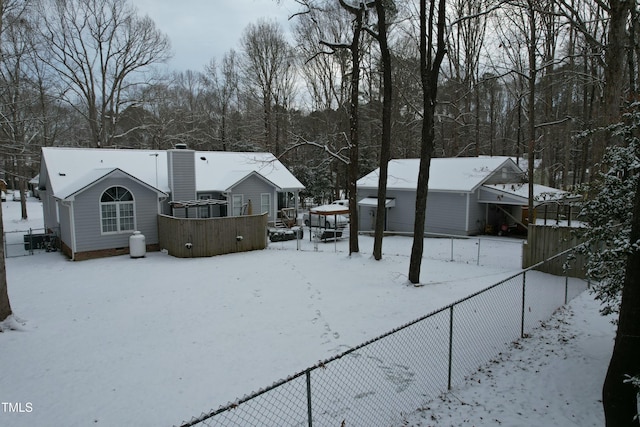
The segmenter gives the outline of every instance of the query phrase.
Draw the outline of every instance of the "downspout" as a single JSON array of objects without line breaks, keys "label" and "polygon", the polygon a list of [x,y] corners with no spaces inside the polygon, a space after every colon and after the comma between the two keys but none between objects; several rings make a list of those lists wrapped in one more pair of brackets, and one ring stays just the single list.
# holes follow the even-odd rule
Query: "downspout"
[{"label": "downspout", "polygon": [[162,213],[162,206],[163,202],[167,200],[168,198],[168,196],[162,196],[158,198],[158,204],[157,206],[158,210],[158,214],[161,215]]},{"label": "downspout", "polygon": [[489,215],[489,203],[486,203],[485,206],[485,214],[484,216],[485,230],[483,230],[483,233],[486,233],[487,227],[489,225],[488,221]]},{"label": "downspout", "polygon": [[465,231],[468,236],[469,233],[469,225],[470,217],[469,219],[470,213],[470,194],[472,193],[467,193],[466,196],[466,214],[465,227]]},{"label": "downspout", "polygon": [[69,200],[61,200],[61,204],[69,208],[69,212],[71,241],[71,260],[75,262],[75,256],[77,248],[76,240],[75,223],[74,213],[73,206],[73,199]]}]

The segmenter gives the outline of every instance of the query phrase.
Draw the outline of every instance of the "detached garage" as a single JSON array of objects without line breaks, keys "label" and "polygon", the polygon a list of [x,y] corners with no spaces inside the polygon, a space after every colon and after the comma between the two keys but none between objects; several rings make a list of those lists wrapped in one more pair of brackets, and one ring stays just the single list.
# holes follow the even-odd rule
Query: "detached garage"
[{"label": "detached garage", "polygon": [[[472,158],[435,158],[431,160],[425,231],[432,234],[467,235],[481,234],[488,230],[497,230],[506,223],[512,226],[522,222],[523,210],[528,204],[528,186],[525,182],[525,173],[510,157],[476,157]],[[417,181],[420,159],[399,159],[389,161],[386,208],[385,231],[413,233]],[[360,231],[370,231],[374,229],[377,203],[377,192],[379,168],[361,178],[357,183]],[[564,199],[570,195],[560,190],[535,184],[534,188],[535,206]]]}]

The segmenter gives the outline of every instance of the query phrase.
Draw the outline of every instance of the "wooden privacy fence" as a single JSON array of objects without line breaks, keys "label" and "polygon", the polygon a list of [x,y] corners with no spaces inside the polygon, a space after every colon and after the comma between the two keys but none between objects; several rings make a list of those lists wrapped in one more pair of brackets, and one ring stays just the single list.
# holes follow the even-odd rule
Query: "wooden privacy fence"
[{"label": "wooden privacy fence", "polygon": [[[528,268],[536,264],[549,259],[554,256],[562,252],[581,244],[582,242],[575,233],[575,228],[544,225],[529,225],[527,241],[523,247],[523,268]],[[559,257],[555,258],[552,262],[548,262],[534,269],[556,275],[566,275],[573,277],[586,279],[585,260],[582,254],[573,251],[570,261],[567,264],[567,256]],[[569,269],[565,272],[565,264],[569,265]]]},{"label": "wooden privacy fence", "polygon": [[264,249],[267,245],[267,214],[203,219],[187,218],[178,218],[159,214],[158,220],[160,248],[167,250],[170,255],[181,258],[200,257],[206,257],[230,253]]}]

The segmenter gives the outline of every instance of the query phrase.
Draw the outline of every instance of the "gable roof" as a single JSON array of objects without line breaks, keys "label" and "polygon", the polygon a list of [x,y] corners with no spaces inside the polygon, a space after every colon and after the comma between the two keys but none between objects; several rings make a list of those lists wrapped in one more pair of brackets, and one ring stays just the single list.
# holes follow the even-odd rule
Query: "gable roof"
[{"label": "gable roof", "polygon": [[[52,193],[57,196],[70,192],[66,188],[80,188],[86,185],[89,180],[100,174],[97,170],[116,168],[153,188],[166,193],[170,192],[168,181],[167,154],[166,150],[142,150],[110,149],[43,147],[41,169],[46,168],[47,174],[40,173],[40,186],[50,188]],[[305,188],[274,155],[270,153],[194,151],[196,174],[196,191],[226,191],[233,185],[246,177],[254,171],[280,189],[287,190],[300,190]],[[229,176],[236,177],[230,180]]]},{"label": "gable roof", "polygon": [[[484,183],[491,175],[505,167],[515,170],[520,170],[513,160],[508,157],[466,157],[464,158],[432,158],[430,167],[429,184],[429,191],[471,192]],[[420,159],[396,159],[390,161],[388,165],[388,180],[387,189],[404,190],[413,190],[417,189],[417,183]],[[370,189],[378,188],[379,168],[357,180],[357,188]]]},{"label": "gable roof", "polygon": [[211,151],[207,152],[195,152],[196,172],[196,183],[197,191],[227,191],[241,181],[247,178],[251,173],[255,172],[278,188],[284,190],[301,190],[305,188],[303,184],[271,153],[246,152],[226,152]]},{"label": "gable roof", "polygon": [[254,176],[279,190],[283,190],[279,186],[275,184],[256,171],[248,171],[233,171],[224,176],[220,184],[220,188],[224,188],[226,190],[215,190],[218,191],[222,191],[229,190],[251,177]]},{"label": "gable roof", "polygon": [[162,196],[168,196],[165,192],[157,189],[118,168],[106,168],[102,169],[95,169],[89,172],[79,179],[72,182],[67,186],[59,190],[54,196],[63,200],[67,200],[82,192],[94,184],[111,176],[126,176],[138,182],[142,185]]}]

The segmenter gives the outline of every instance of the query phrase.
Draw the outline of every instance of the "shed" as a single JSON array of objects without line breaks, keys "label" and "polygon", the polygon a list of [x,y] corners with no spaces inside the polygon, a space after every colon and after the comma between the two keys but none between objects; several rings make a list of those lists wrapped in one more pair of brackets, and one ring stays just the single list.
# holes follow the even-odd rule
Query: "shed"
[{"label": "shed", "polygon": [[[499,229],[504,222],[522,222],[524,209],[528,204],[528,191],[523,198],[522,188],[528,189],[525,172],[509,157],[471,157],[467,158],[435,158],[431,160],[425,229],[428,234],[471,235]],[[412,233],[415,219],[415,206],[419,159],[397,159],[389,161],[385,225],[385,231]],[[357,183],[357,193],[360,231],[374,230],[376,210],[379,168],[362,177]],[[560,200],[569,196],[567,192],[534,184],[534,189],[539,198],[533,202],[536,206],[552,200]]]}]

